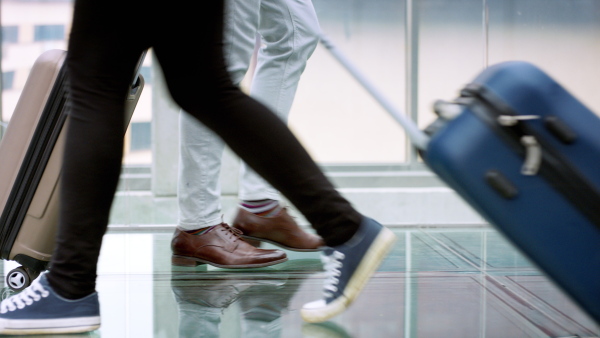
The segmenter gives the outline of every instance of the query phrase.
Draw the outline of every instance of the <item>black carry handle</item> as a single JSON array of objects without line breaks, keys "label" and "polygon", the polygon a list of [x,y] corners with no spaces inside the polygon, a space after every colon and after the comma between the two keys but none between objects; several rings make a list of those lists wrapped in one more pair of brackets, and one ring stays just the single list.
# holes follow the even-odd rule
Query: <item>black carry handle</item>
[{"label": "black carry handle", "polygon": [[142,65],[147,54],[148,50],[144,50],[139,59],[134,71],[134,74],[131,81],[132,87],[132,88],[136,88],[140,80],[139,78]]},{"label": "black carry handle", "polygon": [[145,79],[140,73],[142,66],[148,50],[144,50],[139,59],[137,63],[130,83],[130,87],[128,95],[126,101],[126,107],[124,125],[124,132],[126,132],[131,120],[132,115],[134,111],[136,105],[139,98],[140,92],[143,88],[145,84]]}]

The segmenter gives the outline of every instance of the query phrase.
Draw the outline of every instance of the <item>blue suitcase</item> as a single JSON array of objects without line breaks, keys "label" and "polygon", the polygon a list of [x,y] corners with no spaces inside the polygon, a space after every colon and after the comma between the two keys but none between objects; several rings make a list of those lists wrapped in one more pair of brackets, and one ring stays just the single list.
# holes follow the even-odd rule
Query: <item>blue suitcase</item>
[{"label": "blue suitcase", "polygon": [[427,165],[516,246],[597,321],[600,322],[600,118],[592,112],[540,69],[527,62],[512,61],[497,64],[486,69],[461,91],[461,95],[453,103],[436,103],[439,119],[426,130],[431,135],[428,143],[421,153]]},{"label": "blue suitcase", "polygon": [[587,108],[544,72],[530,63],[518,61],[503,62],[487,68],[461,91],[461,96],[452,102],[437,102],[434,107],[439,118],[423,132],[399,110],[395,108],[335,46],[325,35],[321,35],[321,42],[332,54],[405,129],[411,141],[429,167],[544,272],[593,318],[600,324],[600,118]]}]

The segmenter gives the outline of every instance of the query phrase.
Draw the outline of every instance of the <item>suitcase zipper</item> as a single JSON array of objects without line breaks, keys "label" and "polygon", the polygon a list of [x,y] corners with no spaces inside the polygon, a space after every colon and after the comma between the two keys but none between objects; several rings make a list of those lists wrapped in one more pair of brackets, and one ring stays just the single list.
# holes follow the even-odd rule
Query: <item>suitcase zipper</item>
[{"label": "suitcase zipper", "polygon": [[600,229],[600,210],[594,202],[600,200],[600,194],[593,185],[557,151],[545,143],[543,138],[538,135],[525,121],[535,119],[541,119],[541,116],[529,115],[516,115],[509,106],[482,86],[475,84],[470,84],[461,91],[461,96],[471,98],[469,105],[470,111],[490,127],[494,132],[505,140],[518,154],[524,158],[524,164],[521,172],[525,175],[534,175],[538,173],[547,180],[549,184],[562,194],[593,223]]},{"label": "suitcase zipper", "polygon": [[[520,137],[520,143],[525,147],[524,162],[521,171],[522,175],[536,175],[542,162],[542,156],[541,147],[535,138],[530,135],[524,135]],[[439,100],[434,103],[434,110],[442,121],[448,121],[453,119],[462,113],[464,106],[472,105],[472,100],[459,100],[454,102],[450,102]],[[498,115],[497,122],[501,125],[507,127],[513,127],[522,120],[540,119],[540,116],[534,115],[524,115],[520,116],[510,115]],[[435,124],[425,129],[431,136],[436,131],[431,129],[440,126]]]},{"label": "suitcase zipper", "polygon": [[498,123],[499,123],[503,126],[514,126],[521,121],[527,120],[540,119],[540,115],[522,115],[518,116],[510,115],[499,115],[497,119]]}]

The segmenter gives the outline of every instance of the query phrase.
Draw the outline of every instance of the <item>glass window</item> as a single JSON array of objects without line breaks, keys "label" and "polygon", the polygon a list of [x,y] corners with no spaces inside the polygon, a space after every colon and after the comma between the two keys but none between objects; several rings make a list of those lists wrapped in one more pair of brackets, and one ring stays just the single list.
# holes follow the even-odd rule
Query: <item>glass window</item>
[{"label": "glass window", "polygon": [[3,72],[2,75],[2,90],[8,90],[13,88],[14,78],[15,72],[13,71],[9,71],[7,72]]},{"label": "glass window", "polygon": [[18,42],[18,38],[19,28],[18,26],[4,26],[6,27],[2,27],[2,43],[14,43]]},{"label": "glass window", "polygon": [[34,40],[37,41],[65,40],[65,25],[36,25],[34,31]]},{"label": "glass window", "polygon": [[130,149],[131,151],[142,150],[146,150],[151,148],[151,122],[132,122],[131,125],[131,142]]},{"label": "glass window", "polygon": [[142,66],[140,69],[140,74],[144,79],[147,85],[148,84],[152,82],[152,76],[151,67],[149,66]]}]

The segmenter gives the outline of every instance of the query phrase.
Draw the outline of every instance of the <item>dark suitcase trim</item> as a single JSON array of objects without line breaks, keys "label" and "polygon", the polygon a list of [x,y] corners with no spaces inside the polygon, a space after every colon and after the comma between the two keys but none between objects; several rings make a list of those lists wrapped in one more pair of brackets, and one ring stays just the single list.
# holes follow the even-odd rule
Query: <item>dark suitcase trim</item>
[{"label": "dark suitcase trim", "polygon": [[[13,245],[42,176],[66,118],[67,86],[66,70],[63,65],[58,74],[43,111],[22,164],[8,199],[3,213],[0,219],[0,259],[8,259]],[[29,260],[17,261],[28,268]]]},{"label": "dark suitcase trim", "polygon": [[[462,97],[471,97],[470,110],[483,121],[519,155],[525,158],[525,151],[523,146],[520,142],[520,138],[525,135],[533,135],[542,148],[542,161],[538,173],[555,189],[562,194],[600,230],[600,209],[597,204],[600,199],[600,192],[574,167],[559,153],[531,128],[528,128],[527,123],[520,122],[511,127],[499,125],[497,118],[501,115],[517,116],[510,107],[481,85],[472,84],[465,87],[461,93]],[[562,126],[551,121],[549,129],[554,134],[564,143],[575,143],[576,136]],[[562,127],[564,130],[555,130]]]}]

